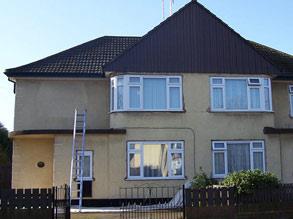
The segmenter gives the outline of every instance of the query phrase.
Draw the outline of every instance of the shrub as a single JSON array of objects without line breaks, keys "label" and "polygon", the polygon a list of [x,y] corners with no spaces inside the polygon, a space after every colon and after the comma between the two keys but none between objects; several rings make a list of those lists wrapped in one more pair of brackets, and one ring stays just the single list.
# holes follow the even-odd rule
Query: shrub
[{"label": "shrub", "polygon": [[249,194],[258,189],[267,188],[272,188],[277,187],[280,183],[278,179],[274,174],[266,172],[263,172],[259,170],[247,170],[249,171],[245,171],[235,172],[230,174],[222,181],[222,185],[232,187],[236,187],[238,194]]},{"label": "shrub", "polygon": [[195,175],[193,178],[192,182],[191,183],[191,187],[195,189],[199,189],[208,187],[209,186],[213,186],[211,185],[215,184],[215,180],[214,182],[211,178],[208,177],[206,173],[203,172],[202,168],[200,168],[200,173]]}]

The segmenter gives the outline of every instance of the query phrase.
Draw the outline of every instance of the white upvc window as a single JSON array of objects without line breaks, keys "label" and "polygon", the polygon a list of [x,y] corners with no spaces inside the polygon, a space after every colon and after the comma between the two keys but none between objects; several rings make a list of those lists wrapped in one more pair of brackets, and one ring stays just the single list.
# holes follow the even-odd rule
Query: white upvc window
[{"label": "white upvc window", "polygon": [[213,178],[224,178],[227,174],[243,170],[250,170],[259,169],[265,172],[265,158],[264,141],[212,141],[212,149],[213,171]]},{"label": "white upvc window", "polygon": [[293,85],[289,85],[289,96],[290,110],[290,116],[293,117]]},{"label": "white upvc window", "polygon": [[145,75],[142,76],[138,75],[125,75],[123,76],[116,76],[111,78],[111,105],[110,107],[111,111],[182,111],[182,80],[181,76],[157,76]]},{"label": "white upvc window", "polygon": [[128,142],[127,147],[127,167],[128,171],[127,176],[128,179],[139,180],[164,179],[184,179],[184,145],[183,141],[154,141],[140,141],[142,142],[135,141],[132,142]]},{"label": "white upvc window", "polygon": [[249,78],[243,77],[210,77],[211,97],[211,110],[214,111],[264,111],[272,111],[271,88],[271,83],[269,78],[259,78],[253,77]]},{"label": "white upvc window", "polygon": [[[84,151],[84,155],[83,172],[83,181],[92,181],[93,177],[92,172],[93,174],[93,162],[92,158],[93,152],[91,151]],[[80,167],[82,160],[82,151],[77,151],[77,167],[76,171],[80,171],[78,172],[77,173],[77,180],[80,180],[81,178],[81,167]]]}]

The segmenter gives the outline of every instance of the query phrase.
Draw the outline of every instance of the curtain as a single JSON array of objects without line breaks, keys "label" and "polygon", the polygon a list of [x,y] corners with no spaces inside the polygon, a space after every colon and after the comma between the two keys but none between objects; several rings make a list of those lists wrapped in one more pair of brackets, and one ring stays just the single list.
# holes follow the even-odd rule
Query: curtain
[{"label": "curtain", "polygon": [[129,175],[132,176],[140,176],[140,154],[136,153],[130,153],[129,156],[130,173]]},{"label": "curtain", "polygon": [[166,109],[166,79],[162,78],[144,78],[143,81],[143,94],[144,104],[143,102],[144,109]]},{"label": "curtain", "polygon": [[265,104],[265,108],[266,110],[270,110],[271,106],[270,108],[270,95],[269,88],[265,87],[264,90],[264,94]]},{"label": "curtain", "polygon": [[180,108],[180,91],[179,87],[170,87],[170,91],[169,92],[170,98],[169,103],[170,101],[170,108]]},{"label": "curtain", "polygon": [[117,109],[123,109],[123,78],[118,78],[117,81]]},{"label": "curtain", "polygon": [[263,152],[253,152],[253,161],[254,169],[258,169],[263,171]]},{"label": "curtain", "polygon": [[226,108],[229,109],[248,109],[247,87],[247,80],[239,79],[228,79],[225,81],[226,85]]},{"label": "curtain", "polygon": [[225,156],[224,152],[214,152],[214,162],[215,170],[215,174],[225,174]]},{"label": "curtain", "polygon": [[247,143],[236,143],[232,144],[227,144],[227,148],[228,166],[228,171],[229,173],[237,171],[245,170],[249,170],[250,168],[250,145]]},{"label": "curtain", "polygon": [[132,108],[139,108],[140,106],[140,87],[136,86],[130,86],[129,89],[129,107]]},{"label": "curtain", "polygon": [[258,88],[250,88],[250,98],[251,108],[254,109],[259,109],[260,107],[260,89]]},{"label": "curtain", "polygon": [[220,109],[224,107],[223,104],[223,89],[221,88],[213,88],[213,108],[218,109]]},{"label": "curtain", "polygon": [[164,177],[168,176],[167,159],[167,151],[168,149],[166,144],[145,144],[144,147],[143,151],[144,161],[144,177]]}]

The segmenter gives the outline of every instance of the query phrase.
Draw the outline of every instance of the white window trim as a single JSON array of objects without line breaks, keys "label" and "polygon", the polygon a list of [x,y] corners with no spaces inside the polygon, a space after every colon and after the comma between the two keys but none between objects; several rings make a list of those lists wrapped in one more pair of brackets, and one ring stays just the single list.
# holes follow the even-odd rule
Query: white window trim
[{"label": "white window trim", "polygon": [[[90,176],[88,177],[83,177],[83,181],[92,181],[93,179],[93,161],[92,156],[93,158],[93,152],[91,151],[84,151],[84,156],[89,156],[90,158]],[[77,160],[79,160],[82,153],[82,151],[77,151]],[[79,168],[79,162],[77,162],[77,168]],[[77,180],[80,180],[81,178],[82,177],[78,177]]]},{"label": "white window trim", "polygon": [[290,107],[289,105],[290,111],[290,117],[293,117],[293,110],[292,103],[293,105],[291,98],[292,100],[293,92],[293,85],[289,85],[288,89],[289,97],[289,101]]},{"label": "white window trim", "polygon": [[[246,77],[210,77],[210,97],[211,101],[210,106],[212,112],[272,112],[272,97],[271,86],[271,82],[270,78],[266,78]],[[246,79],[247,81],[247,93],[248,109],[226,109],[226,99],[225,97],[226,83],[225,83],[227,79],[235,80],[238,79]],[[260,107],[259,109],[255,108],[251,108],[250,95],[250,89],[252,88],[256,88],[260,89]],[[214,103],[213,98],[213,88],[221,88],[223,91],[223,108],[214,108],[213,103]],[[265,101],[264,88],[268,88],[269,90],[269,96],[270,108],[269,110],[265,109]],[[261,83],[260,85],[256,84],[249,84],[249,79],[259,79]],[[215,84],[215,86],[212,82],[213,79],[220,79],[222,80],[222,84]],[[268,86],[264,85],[264,80],[267,79],[268,81]]]},{"label": "white window trim", "polygon": [[[183,111],[183,105],[182,84],[182,77],[180,76],[175,76],[153,75],[125,75],[123,76],[116,76],[111,78],[110,88],[110,98],[111,96],[110,105],[110,112],[133,111]],[[144,109],[143,106],[144,101],[143,100],[143,79],[146,78],[159,78],[166,79],[166,105],[167,107],[163,109]],[[130,96],[129,88],[131,87],[139,87],[140,89],[140,106],[137,108],[131,108],[130,105],[129,94]],[[123,93],[123,109],[117,109],[117,79],[123,77],[123,88],[124,86]],[[169,91],[171,87],[175,87],[179,88],[179,108],[171,108],[170,105],[170,96]],[[134,83],[129,81],[130,76],[131,77],[136,77],[140,78],[140,82],[138,83]],[[177,78],[179,79],[179,83],[170,83],[169,80],[171,78]],[[112,81],[114,81],[114,95],[112,95]],[[112,105],[112,96],[114,96],[114,108]]]},{"label": "white window trim", "polygon": [[[264,172],[266,170],[265,161],[265,148],[264,141],[260,140],[257,140],[253,141],[212,141],[212,164],[213,170],[212,172],[213,178],[223,178],[227,176],[228,174],[228,167],[227,148],[227,144],[233,144],[233,143],[237,144],[241,144],[245,143],[250,145],[250,166],[251,170],[254,170],[253,153],[256,152],[262,152],[263,154],[263,168]],[[225,165],[225,169],[224,174],[216,174],[215,171],[215,161],[214,156],[215,158],[215,153],[224,153]],[[253,143],[260,143],[262,144],[262,148],[253,148]],[[224,144],[224,148],[215,148],[215,144],[217,143],[221,143]]]},{"label": "white window trim", "polygon": [[[184,176],[185,170],[185,160],[184,151],[185,153],[184,141],[129,141],[127,144],[127,179],[130,180],[159,180],[166,179],[164,180],[175,179],[185,179],[185,174]],[[144,177],[144,168],[143,170],[144,157],[143,150],[144,144],[167,144],[168,146],[168,152],[167,150],[168,156],[168,160],[167,158],[168,164],[168,177]],[[171,173],[171,153],[175,153],[181,153],[182,155],[182,175],[180,176],[170,176],[173,175],[169,173]],[[130,176],[130,154],[132,153],[139,153],[140,155],[140,176]],[[182,149],[171,149],[171,143],[181,143],[182,145]],[[130,149],[130,144],[140,144],[140,149]]]}]

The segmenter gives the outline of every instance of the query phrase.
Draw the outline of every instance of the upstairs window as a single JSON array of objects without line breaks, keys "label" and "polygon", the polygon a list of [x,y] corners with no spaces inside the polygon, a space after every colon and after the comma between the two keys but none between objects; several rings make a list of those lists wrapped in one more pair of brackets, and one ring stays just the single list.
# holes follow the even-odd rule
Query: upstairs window
[{"label": "upstairs window", "polygon": [[213,77],[210,79],[211,87],[211,107],[212,111],[272,111],[271,100],[271,88],[270,79],[266,78],[241,78],[243,77],[235,78]]},{"label": "upstairs window", "polygon": [[111,111],[182,111],[182,80],[180,76],[148,76],[126,75],[124,76],[117,76],[111,78]]},{"label": "upstairs window", "polygon": [[293,117],[293,85],[289,85],[289,96],[290,110],[290,116]]}]

